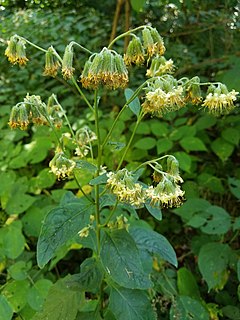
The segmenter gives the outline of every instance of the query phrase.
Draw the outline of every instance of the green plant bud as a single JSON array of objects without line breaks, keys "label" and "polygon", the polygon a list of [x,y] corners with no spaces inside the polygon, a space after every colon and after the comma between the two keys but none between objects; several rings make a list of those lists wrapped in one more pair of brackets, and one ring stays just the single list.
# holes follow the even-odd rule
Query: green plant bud
[{"label": "green plant bud", "polygon": [[222,94],[226,94],[226,96],[229,92],[226,85],[221,83],[220,82],[219,86]]},{"label": "green plant bud", "polygon": [[67,45],[67,46],[64,53],[62,64],[62,72],[64,79],[68,80],[69,79],[72,77],[75,69],[73,67],[73,49],[71,45]]},{"label": "green plant bud", "polygon": [[166,49],[165,48],[164,43],[162,38],[158,32],[156,28],[151,28],[150,31],[154,44],[155,42],[156,48],[156,53],[160,54],[158,55],[163,55]]},{"label": "green plant bud", "polygon": [[51,169],[52,172],[57,176],[58,180],[63,179],[64,179],[72,174],[73,169],[75,168],[76,164],[75,162],[67,158],[63,152],[59,150],[57,150],[53,159],[50,161],[49,165]]},{"label": "green plant bud", "polygon": [[49,47],[45,55],[45,66],[43,75],[46,76],[56,77],[58,70],[60,66],[59,62],[56,57],[55,55],[55,51],[53,47]]}]

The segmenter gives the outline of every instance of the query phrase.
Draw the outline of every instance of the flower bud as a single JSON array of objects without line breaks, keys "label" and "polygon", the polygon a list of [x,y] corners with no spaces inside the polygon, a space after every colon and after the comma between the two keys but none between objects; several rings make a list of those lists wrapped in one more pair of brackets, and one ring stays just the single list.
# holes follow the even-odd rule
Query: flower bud
[{"label": "flower bud", "polygon": [[10,63],[15,64],[17,61],[17,57],[16,48],[17,40],[16,36],[13,36],[9,39],[8,44],[8,45],[5,51],[5,55],[6,55]]},{"label": "flower bud", "polygon": [[64,153],[60,150],[59,151],[57,150],[54,157],[50,162],[49,165],[51,169],[51,173],[52,172],[57,176],[58,180],[63,179],[64,179],[72,174],[74,167],[75,169],[76,164],[75,162],[67,158]]},{"label": "flower bud", "polygon": [[10,119],[8,123],[11,128],[14,129],[19,127],[22,130],[26,130],[29,124],[29,115],[25,104],[24,103],[20,103],[20,104],[13,107],[11,111],[10,118]]},{"label": "flower bud", "polygon": [[25,43],[25,41],[21,39],[19,39],[16,45],[16,63],[17,63],[22,66],[26,64],[28,60],[26,56]]},{"label": "flower bud", "polygon": [[69,79],[72,77],[75,69],[73,67],[73,49],[71,45],[67,45],[64,54],[62,64],[62,72],[64,79],[68,80]]}]

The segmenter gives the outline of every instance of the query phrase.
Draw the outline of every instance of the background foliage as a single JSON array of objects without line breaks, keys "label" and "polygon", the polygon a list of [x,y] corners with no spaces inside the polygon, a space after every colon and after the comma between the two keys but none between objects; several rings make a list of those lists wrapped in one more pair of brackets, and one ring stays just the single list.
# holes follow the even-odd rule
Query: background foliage
[{"label": "background foliage", "polygon": [[[60,202],[63,195],[69,190],[74,192],[78,189],[73,181],[58,182],[49,171],[48,164],[53,155],[53,137],[50,130],[33,127],[27,132],[9,130],[7,123],[11,107],[23,99],[27,92],[40,95],[45,99],[52,93],[56,94],[72,120],[77,124],[91,123],[92,119],[74,90],[62,79],[54,80],[41,76],[45,58],[38,52],[30,49],[31,60],[27,68],[20,69],[16,66],[10,66],[4,55],[6,41],[12,34],[17,33],[46,48],[52,44],[61,54],[68,42],[72,40],[85,44],[92,50],[98,50],[109,42],[116,5],[115,1],[108,1],[104,5],[94,1],[2,1],[0,35],[0,115],[0,179],[1,183],[0,194],[1,205],[0,210],[0,268],[1,274],[0,319],[33,319],[34,314],[41,309],[47,296],[47,309],[52,319],[58,319],[57,309],[64,296],[68,299],[63,306],[63,312],[70,300],[73,305],[73,320],[78,311],[78,319],[82,319],[81,312],[94,310],[94,306],[77,296],[74,290],[67,294],[64,282],[58,280],[69,274],[78,273],[81,262],[90,255],[88,249],[80,249],[80,244],[74,241],[60,248],[57,255],[48,266],[41,270],[37,268],[35,255],[37,238],[45,215]],[[240,219],[238,211],[240,196],[240,153],[239,149],[240,129],[240,116],[238,108],[231,114],[217,119],[198,110],[187,108],[161,119],[146,119],[140,126],[127,159],[129,166],[150,159],[154,155],[174,154],[180,163],[187,199],[181,208],[173,210],[164,210],[162,221],[156,221],[142,210],[141,216],[153,229],[162,233],[173,245],[177,253],[180,268],[176,269],[158,259],[154,262],[154,275],[155,287],[152,296],[159,319],[201,319],[229,319],[236,320],[240,318],[240,275],[239,242]],[[173,59],[177,68],[177,76],[193,76],[198,74],[202,80],[219,80],[227,84],[230,89],[240,90],[239,1],[167,1],[131,1],[131,27],[150,22],[164,37],[167,50],[166,56]],[[124,101],[124,95],[114,92],[108,100],[102,100],[101,106],[109,115],[101,117],[101,129],[103,134],[107,132],[115,113]],[[127,140],[132,129],[131,122],[131,113],[122,117],[116,132],[116,139]],[[117,26],[117,32],[123,31],[127,17],[122,6]],[[136,86],[145,75],[132,68],[130,81]],[[105,154],[106,165],[113,167],[121,156],[117,153],[112,160]],[[76,63],[79,74],[84,62],[80,52]],[[89,180],[84,173],[80,178],[83,185]],[[83,309],[78,310],[80,300]]]}]

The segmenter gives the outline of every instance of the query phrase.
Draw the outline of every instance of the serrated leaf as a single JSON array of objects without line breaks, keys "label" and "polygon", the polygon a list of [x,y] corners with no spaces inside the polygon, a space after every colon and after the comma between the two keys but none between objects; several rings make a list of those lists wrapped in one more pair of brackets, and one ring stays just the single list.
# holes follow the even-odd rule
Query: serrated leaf
[{"label": "serrated leaf", "polygon": [[200,302],[187,296],[181,296],[175,300],[172,305],[170,311],[170,320],[209,320],[209,315],[207,311]]},{"label": "serrated leaf", "polygon": [[189,136],[191,137],[186,137],[180,140],[180,144],[187,152],[192,151],[207,151],[207,149],[204,143],[200,139],[196,137],[193,137]]},{"label": "serrated leaf", "polygon": [[145,206],[148,211],[153,217],[159,221],[163,220],[162,219],[162,213],[160,208],[159,207],[155,207],[151,205],[149,204],[151,203],[145,203]]},{"label": "serrated leaf", "polygon": [[212,142],[211,147],[214,153],[223,161],[225,161],[230,157],[234,150],[234,146],[226,141],[222,138],[218,138]]},{"label": "serrated leaf", "polygon": [[139,250],[143,250],[147,251],[152,254],[158,254],[165,260],[177,267],[178,264],[175,252],[173,248],[166,238],[160,234],[156,232],[149,229],[138,227],[131,227],[129,231],[131,235],[135,241]]},{"label": "serrated leaf", "polygon": [[101,269],[99,265],[96,260],[97,259],[92,258],[88,258],[81,264],[80,269],[80,273],[70,276],[68,280],[66,280],[66,283],[72,290],[92,292],[96,292],[101,289],[100,288],[103,277],[103,274]]},{"label": "serrated leaf", "polygon": [[118,230],[114,230],[110,232],[105,232],[102,241],[102,246],[100,254],[101,259],[105,270],[109,277],[115,282],[124,287],[134,289],[148,289],[151,285],[148,275],[144,273],[138,249],[133,239],[126,230],[122,229]]},{"label": "serrated leaf", "polygon": [[0,320],[11,320],[13,315],[13,310],[11,306],[8,302],[6,298],[2,295],[0,295]]},{"label": "serrated leaf", "polygon": [[[128,104],[131,111],[137,116],[139,115],[141,107],[140,102],[138,97],[135,98],[135,99]],[[128,88],[124,90],[124,94],[127,102],[128,101],[130,100],[134,93],[134,91],[129,88]]]},{"label": "serrated leaf", "polygon": [[214,289],[219,289],[221,290],[224,286],[228,278],[228,273],[227,268],[231,251],[230,247],[226,244],[214,242],[203,245],[201,248],[198,259],[198,264],[199,268],[204,280],[207,282],[209,290]]},{"label": "serrated leaf", "polygon": [[69,240],[76,236],[77,232],[79,231],[89,223],[89,217],[92,212],[92,204],[88,202],[85,198],[81,198],[76,202],[69,202],[65,204],[61,205],[54,209],[49,212],[45,219],[43,223],[41,232],[38,240],[37,249],[37,259],[39,267],[43,268],[49,260],[53,258],[56,252],[56,250],[66,243]]},{"label": "serrated leaf", "polygon": [[71,320],[75,320],[78,310],[80,302],[81,297],[78,292],[69,289],[65,282],[67,278],[58,281],[51,287],[46,298],[46,300],[43,305],[43,308],[41,312],[36,313],[32,320],[44,320],[48,319],[55,320],[64,319]]},{"label": "serrated leaf", "polygon": [[146,293],[146,292],[138,290],[130,290],[125,288],[117,287],[112,287],[111,290],[110,297],[109,308],[112,312],[116,318],[118,320],[152,320],[156,319],[156,315],[153,310],[152,306]]}]

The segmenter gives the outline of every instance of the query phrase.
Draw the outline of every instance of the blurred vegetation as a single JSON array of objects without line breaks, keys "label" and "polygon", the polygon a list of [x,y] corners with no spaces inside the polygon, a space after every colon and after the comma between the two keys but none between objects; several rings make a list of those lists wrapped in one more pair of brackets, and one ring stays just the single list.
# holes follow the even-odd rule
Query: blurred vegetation
[{"label": "blurred vegetation", "polygon": [[[54,80],[43,76],[44,56],[32,48],[28,50],[29,61],[27,69],[10,65],[4,55],[7,39],[16,33],[45,48],[52,45],[62,54],[66,45],[72,40],[85,44],[89,49],[98,51],[108,43],[113,27],[113,18],[118,7],[120,13],[116,18],[116,34],[123,32],[127,26],[134,27],[148,23],[156,27],[164,39],[167,50],[166,57],[174,60],[177,77],[198,75],[203,80],[223,81],[230,89],[240,90],[240,9],[238,1],[230,0],[213,1],[209,0],[177,1],[118,1],[110,0],[103,2],[82,0],[46,1],[5,0],[0,2],[0,173],[0,224],[0,282],[1,286],[0,305],[0,320],[17,319],[32,319],[35,313],[40,310],[52,284],[67,274],[79,272],[79,265],[89,254],[88,249],[77,250],[78,244],[70,243],[62,248],[50,265],[42,270],[37,269],[35,254],[37,241],[42,221],[49,210],[58,204],[62,196],[69,190],[74,192],[78,189],[74,181],[58,182],[49,171],[48,164],[53,155],[53,138],[51,130],[33,127],[27,132],[9,130],[7,123],[11,107],[24,98],[26,93],[40,95],[44,101],[54,92],[76,127],[91,123],[92,119],[83,101],[69,84],[60,77]],[[129,167],[158,155],[172,153],[179,161],[185,183],[186,200],[181,208],[163,211],[163,221],[157,221],[143,211],[139,214],[156,230],[163,234],[174,245],[179,261],[179,269],[173,269],[167,264],[160,264],[157,260],[154,266],[155,288],[153,301],[160,319],[199,319],[198,310],[208,310],[204,319],[240,319],[240,259],[239,238],[240,222],[239,211],[240,189],[240,118],[239,107],[228,116],[216,118],[192,107],[172,113],[163,119],[146,119],[140,126],[127,159]],[[109,113],[101,117],[101,129],[104,135],[108,130],[115,112],[124,101],[123,92],[112,92],[110,98],[101,100],[101,107]],[[128,139],[132,129],[131,113],[123,116],[114,136],[122,142]],[[145,75],[132,67],[130,87],[135,88]],[[106,151],[105,164],[112,168],[121,156],[118,151],[111,159]],[[83,53],[79,52],[76,67],[76,76],[80,75],[85,59]],[[84,186],[88,178],[84,174],[80,177]],[[124,43],[120,41],[117,45],[124,53]],[[185,316],[176,318],[177,313]],[[192,310],[189,305],[193,305],[196,311]]]}]

